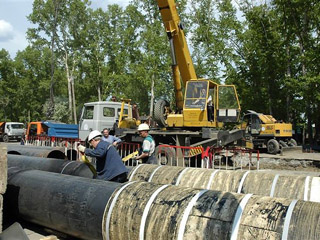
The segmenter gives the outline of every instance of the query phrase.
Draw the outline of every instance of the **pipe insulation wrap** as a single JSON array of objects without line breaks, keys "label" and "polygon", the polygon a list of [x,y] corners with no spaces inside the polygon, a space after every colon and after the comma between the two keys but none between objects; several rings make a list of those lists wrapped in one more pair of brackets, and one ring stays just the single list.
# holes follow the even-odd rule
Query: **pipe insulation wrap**
[{"label": "pipe insulation wrap", "polygon": [[168,184],[194,188],[214,190],[257,195],[295,199],[310,201],[320,202],[320,178],[313,176],[290,174],[286,173],[280,174],[278,172],[262,171],[239,171],[195,168],[190,168],[167,166],[163,166],[143,164],[133,168],[129,175],[129,179],[132,181],[144,181],[159,184]]},{"label": "pipe insulation wrap", "polygon": [[252,240],[261,239],[299,239],[312,240],[320,239],[320,203],[307,201],[234,193],[210,190],[203,190],[171,185],[161,185],[145,182],[129,182],[122,184],[35,170],[20,171],[15,168],[9,168],[8,188],[5,197],[5,207],[11,210],[10,214],[14,214],[26,220],[67,234],[82,239],[106,239],[111,240],[144,239],[244,239]]},{"label": "pipe insulation wrap", "polygon": [[161,185],[145,182],[129,182],[114,192],[105,210],[103,218],[103,234],[104,240],[149,239],[237,239],[244,239],[248,240],[265,239],[315,240],[320,238],[320,203],[280,198],[263,197],[250,194],[241,194],[209,190],[187,188],[170,185]]},{"label": "pipe insulation wrap", "polygon": [[122,184],[117,183],[85,178],[35,170],[30,170],[22,171],[15,168],[9,168],[8,188],[4,196],[5,204],[9,216],[15,215],[27,221],[35,223],[67,234],[82,239],[102,239],[102,219],[104,210],[111,195],[117,187]]}]

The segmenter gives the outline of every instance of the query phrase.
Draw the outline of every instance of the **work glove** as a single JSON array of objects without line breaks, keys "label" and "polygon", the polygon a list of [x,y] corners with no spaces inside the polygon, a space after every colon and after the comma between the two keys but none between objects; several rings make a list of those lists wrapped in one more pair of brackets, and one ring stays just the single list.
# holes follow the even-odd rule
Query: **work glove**
[{"label": "work glove", "polygon": [[78,149],[80,152],[85,152],[86,147],[82,145],[80,145],[79,144]]}]

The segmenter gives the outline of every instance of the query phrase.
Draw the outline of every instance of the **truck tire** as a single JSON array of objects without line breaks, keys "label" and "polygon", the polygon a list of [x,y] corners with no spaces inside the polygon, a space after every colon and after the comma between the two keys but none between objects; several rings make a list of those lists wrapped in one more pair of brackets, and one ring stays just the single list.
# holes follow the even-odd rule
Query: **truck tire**
[{"label": "truck tire", "polygon": [[158,145],[155,149],[155,155],[157,159],[159,165],[168,165],[175,166],[177,165],[176,158],[175,149],[170,147],[161,147],[161,149]]},{"label": "truck tire", "polygon": [[297,146],[297,143],[295,139],[291,138],[288,142],[288,145],[291,146]]},{"label": "truck tire", "polygon": [[165,100],[160,100],[156,102],[154,110],[154,118],[156,122],[159,126],[160,127],[165,127],[167,126],[167,122],[166,107],[170,106],[169,105],[169,103]]},{"label": "truck tire", "polygon": [[278,141],[274,139],[270,139],[267,144],[267,147],[268,153],[273,154],[277,154],[279,152],[280,148],[279,142]]},{"label": "truck tire", "polygon": [[3,138],[4,143],[5,142],[9,142],[9,138],[8,135],[4,135]]}]

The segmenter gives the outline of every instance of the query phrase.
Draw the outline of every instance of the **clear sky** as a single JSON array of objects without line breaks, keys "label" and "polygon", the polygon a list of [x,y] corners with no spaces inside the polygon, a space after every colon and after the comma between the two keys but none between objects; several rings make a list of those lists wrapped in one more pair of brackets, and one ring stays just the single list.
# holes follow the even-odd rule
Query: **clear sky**
[{"label": "clear sky", "polygon": [[[25,37],[28,28],[32,27],[32,24],[27,20],[27,16],[32,12],[32,8],[33,0],[0,0],[0,49],[4,48],[9,52],[12,58],[14,58],[18,50],[24,50],[28,43]],[[120,5],[125,6],[128,4],[129,0],[91,0],[92,4],[90,5],[94,8],[100,7],[106,9],[107,5],[116,3]]]}]

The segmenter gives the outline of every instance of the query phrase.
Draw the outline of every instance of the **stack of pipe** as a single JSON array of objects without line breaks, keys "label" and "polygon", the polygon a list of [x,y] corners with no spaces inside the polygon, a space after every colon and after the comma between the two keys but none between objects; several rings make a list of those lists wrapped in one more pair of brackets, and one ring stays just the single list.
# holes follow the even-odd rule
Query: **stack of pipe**
[{"label": "stack of pipe", "polygon": [[[88,168],[82,163],[62,160],[10,155],[8,159],[8,187],[5,195],[4,202],[7,214],[50,228],[81,239],[218,239],[320,239],[320,222],[319,177],[252,171],[228,171],[149,165],[139,165],[132,170],[129,177],[131,182],[123,184],[61,174],[62,173],[82,176],[91,178]],[[26,170],[32,168],[46,171]],[[251,193],[267,195],[262,197]]]},{"label": "stack of pipe", "polygon": [[78,176],[88,178],[93,178],[94,175],[90,169],[86,164],[79,161],[71,161],[60,159],[35,157],[19,155],[8,155],[8,168],[18,168],[22,170],[39,170],[51,172],[64,174]]},{"label": "stack of pipe", "polygon": [[152,165],[144,164],[133,168],[129,176],[129,181],[145,181],[160,184],[168,184],[193,188],[206,189],[239,193],[260,195],[264,196],[290,198],[291,199],[299,199],[307,201],[311,201],[320,202],[320,177],[304,175],[298,175],[287,172],[255,171],[234,171],[209,169],[177,167]]},{"label": "stack of pipe", "polygon": [[22,155],[27,156],[39,157],[46,158],[53,158],[64,159],[75,160],[77,155],[77,151],[73,149],[66,149],[62,147],[50,147],[42,146],[22,145],[8,145],[8,154]]},{"label": "stack of pipe", "polygon": [[82,239],[228,239],[320,239],[320,203],[307,201],[227,192],[183,187],[171,185],[162,185],[146,182],[130,182],[122,184],[35,170],[18,171],[13,168],[9,169],[8,187],[5,197],[6,206],[11,209],[11,214],[15,214],[24,219]]},{"label": "stack of pipe", "polygon": [[320,203],[298,200],[266,197],[249,194],[239,194],[227,192],[186,188],[169,185],[159,185],[146,182],[130,182],[116,190],[109,201],[103,219],[103,239],[244,239],[248,240],[265,239],[305,239],[320,239]]}]

